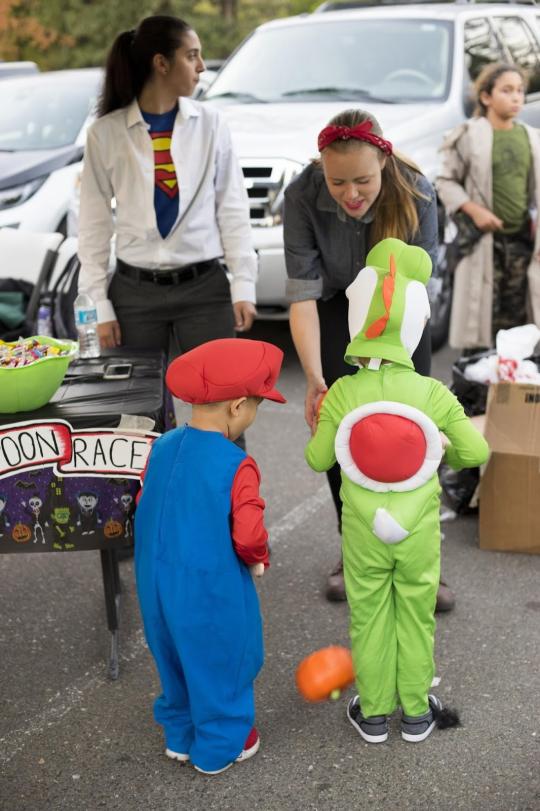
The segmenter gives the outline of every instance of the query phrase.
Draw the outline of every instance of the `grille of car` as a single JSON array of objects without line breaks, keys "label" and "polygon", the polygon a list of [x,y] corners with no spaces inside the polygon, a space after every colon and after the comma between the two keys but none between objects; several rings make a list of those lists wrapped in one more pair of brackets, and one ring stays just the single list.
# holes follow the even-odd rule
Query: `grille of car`
[{"label": "grille of car", "polygon": [[257,227],[267,227],[279,224],[281,220],[281,212],[285,187],[297,173],[301,171],[302,165],[293,161],[280,159],[260,160],[250,159],[241,162],[244,178],[249,200],[251,225]]}]

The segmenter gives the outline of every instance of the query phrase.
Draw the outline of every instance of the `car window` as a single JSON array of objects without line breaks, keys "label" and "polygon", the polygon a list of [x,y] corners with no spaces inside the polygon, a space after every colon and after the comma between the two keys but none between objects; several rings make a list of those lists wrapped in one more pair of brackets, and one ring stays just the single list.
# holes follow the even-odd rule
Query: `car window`
[{"label": "car window", "polygon": [[402,103],[443,99],[447,95],[451,79],[453,40],[453,22],[424,19],[376,19],[370,18],[262,29],[246,41],[224,67],[207,93],[206,98],[239,98],[243,101],[319,101],[323,99],[379,99]]},{"label": "car window", "polygon": [[2,112],[0,126],[0,150],[32,150],[56,148],[74,143],[87,117],[95,106],[98,89],[98,79],[85,79],[77,76],[69,80],[40,78],[36,76],[31,79],[21,79],[5,80],[0,83],[0,108]]},{"label": "car window", "polygon": [[498,61],[504,57],[503,53],[491,26],[486,17],[467,20],[464,27],[464,47],[466,64],[470,79],[474,80],[485,65]]},{"label": "car window", "polygon": [[540,91],[540,65],[538,59],[538,51],[539,47],[536,39],[524,20],[517,17],[494,17],[494,23],[503,42],[508,51],[512,61],[522,67],[529,79],[528,88],[529,93]]}]

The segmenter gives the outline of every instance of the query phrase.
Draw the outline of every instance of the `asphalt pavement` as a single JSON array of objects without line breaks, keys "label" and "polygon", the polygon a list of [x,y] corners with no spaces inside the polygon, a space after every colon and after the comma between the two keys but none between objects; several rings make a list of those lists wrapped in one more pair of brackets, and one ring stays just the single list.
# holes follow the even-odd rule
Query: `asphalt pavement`
[{"label": "asphalt pavement", "polygon": [[[5,811],[93,811],[99,809],[130,811],[333,811],[410,809],[416,811],[540,811],[540,556],[485,552],[478,548],[476,515],[462,517],[444,524],[443,573],[457,594],[456,610],[438,618],[436,649],[438,695],[461,712],[462,728],[434,732],[424,743],[408,744],[400,738],[398,717],[392,718],[389,742],[375,746],[363,742],[346,719],[345,710],[352,688],[337,701],[311,705],[303,701],[295,690],[294,673],[299,660],[315,649],[331,644],[348,644],[347,605],[327,603],[323,594],[325,577],[339,556],[336,522],[324,476],[311,472],[302,459],[307,433],[303,418],[303,379],[284,323],[257,324],[252,336],[272,340],[287,351],[280,387],[290,402],[285,406],[264,402],[248,437],[249,449],[261,468],[273,562],[259,587],[265,626],[266,662],[256,687],[258,727],[263,741],[258,756],[216,777],[206,777],[165,757],[160,729],[153,723],[151,705],[160,688],[144,641],[135,593],[132,560],[122,561],[121,668],[118,682],[108,680],[105,665],[109,645],[98,552],[0,555],[0,810]],[[434,375],[448,381],[453,353],[445,348],[434,357]]]}]

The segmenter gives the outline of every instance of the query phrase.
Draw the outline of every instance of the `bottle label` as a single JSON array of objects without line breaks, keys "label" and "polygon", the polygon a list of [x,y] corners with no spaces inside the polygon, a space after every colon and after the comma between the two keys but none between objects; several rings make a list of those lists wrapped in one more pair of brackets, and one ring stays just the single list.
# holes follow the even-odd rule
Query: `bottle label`
[{"label": "bottle label", "polygon": [[97,321],[97,310],[94,308],[90,309],[77,309],[76,314],[76,324],[79,326],[84,326],[90,324],[95,324]]}]

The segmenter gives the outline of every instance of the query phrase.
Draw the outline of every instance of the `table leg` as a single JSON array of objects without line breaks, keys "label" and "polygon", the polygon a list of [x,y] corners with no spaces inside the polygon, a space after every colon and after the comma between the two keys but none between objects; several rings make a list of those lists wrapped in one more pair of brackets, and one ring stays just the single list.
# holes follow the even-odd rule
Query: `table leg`
[{"label": "table leg", "polygon": [[109,662],[108,667],[108,673],[111,679],[115,680],[119,677],[118,634],[118,615],[120,603],[120,583],[118,561],[114,550],[100,550],[108,629],[111,634],[111,645]]}]

